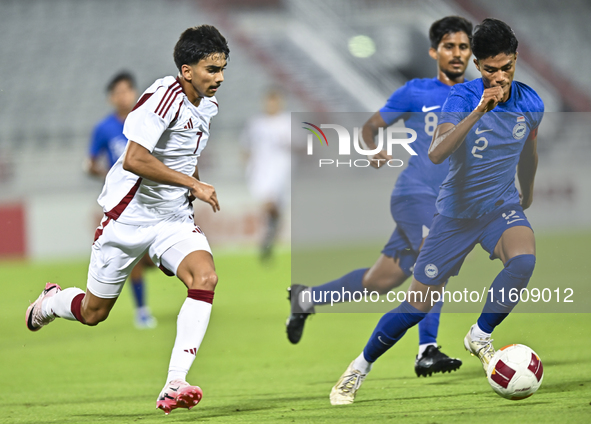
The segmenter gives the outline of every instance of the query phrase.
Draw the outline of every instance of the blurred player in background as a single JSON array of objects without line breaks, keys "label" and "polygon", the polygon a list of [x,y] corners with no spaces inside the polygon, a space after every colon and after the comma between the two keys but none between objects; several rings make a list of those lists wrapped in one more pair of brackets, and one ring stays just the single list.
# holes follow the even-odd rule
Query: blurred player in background
[{"label": "blurred player in background", "polygon": [[[92,134],[89,150],[89,155],[87,169],[88,173],[103,180],[110,169],[124,152],[127,145],[127,139],[123,134],[124,121],[132,110],[137,100],[137,94],[135,78],[132,74],[126,71],[122,71],[114,76],[107,86],[108,99],[114,111],[96,125]],[[144,268],[154,266],[148,255],[144,256],[133,269],[130,275],[131,285],[136,307],[135,322],[136,327],[142,329],[156,327],[157,321],[152,315],[146,304],[145,299]]]},{"label": "blurred player in background", "polygon": [[157,406],[167,414],[177,408],[192,408],[201,400],[203,390],[187,383],[186,376],[196,356],[208,326],[215,289],[218,279],[208,241],[199,227],[195,225],[191,200],[198,199],[209,204],[215,212],[220,209],[214,187],[199,180],[197,161],[209,139],[211,118],[218,113],[218,103],[214,96],[222,83],[229,52],[226,39],[211,25],[188,28],[180,37],[174,49],[174,60],[179,72],[177,77],[169,76],[157,80],[145,91],[125,122],[123,133],[129,141],[125,152],[109,171],[99,201],[106,215],[96,231],[90,261],[86,292],[76,288],[61,289],[57,284],[47,283],[41,295],[26,311],[26,323],[29,330],[37,331],[58,317],[93,326],[105,320],[116,301],[131,270],[146,252],[167,275],[176,275],[189,290],[178,316],[176,340],[172,351],[166,383],[157,400]]},{"label": "blurred player in background", "polygon": [[[355,270],[334,281],[312,288],[301,285],[292,285],[290,293],[292,312],[287,323],[288,338],[293,343],[299,342],[306,319],[314,310],[315,304],[323,304],[322,292],[340,291],[361,292],[365,289],[383,294],[400,285],[410,276],[424,238],[428,233],[436,210],[435,203],[440,186],[448,172],[449,162],[445,161],[440,165],[435,165],[428,159],[427,151],[438,120],[438,114],[452,86],[464,82],[464,74],[471,55],[470,43],[472,24],[462,17],[450,16],[434,22],[429,31],[431,46],[429,54],[437,63],[437,77],[429,79],[413,79],[393,93],[384,107],[374,114],[363,127],[362,136],[369,148],[375,149],[374,140],[380,128],[385,128],[400,120],[404,121],[406,127],[416,131],[417,139],[413,144],[413,149],[418,152],[418,156],[411,156],[408,166],[398,178],[391,196],[391,211],[396,227],[381,255],[372,267]],[[419,350],[415,363],[416,376],[429,376],[433,373],[457,370],[463,363],[458,359],[450,358],[438,349],[437,338],[441,309],[443,302],[439,302],[428,316],[419,323]],[[391,158],[383,151],[374,156],[373,167],[378,168]],[[314,304],[304,302],[306,298],[314,300]]]},{"label": "blurred player in background", "polygon": [[264,114],[253,118],[248,124],[242,135],[241,141],[247,162],[247,183],[252,196],[263,205],[263,211],[266,225],[261,247],[261,259],[264,261],[269,259],[272,253],[272,249],[277,236],[282,210],[289,194],[289,185],[291,174],[291,123],[290,114],[283,111],[284,103],[283,94],[276,88],[269,89],[264,98]]},{"label": "blurred player in background", "polygon": [[[331,391],[330,400],[333,405],[353,403],[358,389],[375,361],[402,338],[408,329],[421,321],[433,306],[431,302],[433,292],[441,293],[449,277],[457,275],[467,254],[479,243],[490,255],[490,259],[500,258],[504,267],[492,282],[485,305],[477,322],[470,329],[464,340],[465,349],[479,358],[485,371],[495,352],[490,334],[511,312],[519,300],[506,294],[526,288],[535,266],[535,244],[533,231],[523,211],[532,204],[534,178],[537,166],[537,134],[544,110],[543,102],[532,88],[514,80],[518,41],[512,29],[504,22],[494,19],[485,19],[474,31],[472,45],[476,66],[482,78],[454,86],[447,97],[429,149],[429,158],[438,165],[450,157],[449,172],[441,187],[437,200],[437,214],[415,264],[413,279],[409,290],[421,295],[407,295],[407,300],[381,318],[363,351],[349,366]],[[520,194],[515,185],[516,166],[521,190]]]}]

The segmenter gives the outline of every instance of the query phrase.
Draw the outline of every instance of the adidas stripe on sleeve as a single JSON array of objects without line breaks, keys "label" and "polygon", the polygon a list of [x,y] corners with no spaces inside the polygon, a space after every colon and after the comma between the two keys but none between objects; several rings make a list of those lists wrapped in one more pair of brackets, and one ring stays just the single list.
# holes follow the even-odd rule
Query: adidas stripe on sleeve
[{"label": "adidas stripe on sleeve", "polygon": [[[152,152],[163,133],[178,116],[183,98],[181,85],[175,78],[171,81],[167,79],[158,81],[146,90],[132,111],[128,116],[125,122],[124,129],[124,134],[127,138],[145,147],[148,151]],[[169,81],[169,84],[162,84]]]}]

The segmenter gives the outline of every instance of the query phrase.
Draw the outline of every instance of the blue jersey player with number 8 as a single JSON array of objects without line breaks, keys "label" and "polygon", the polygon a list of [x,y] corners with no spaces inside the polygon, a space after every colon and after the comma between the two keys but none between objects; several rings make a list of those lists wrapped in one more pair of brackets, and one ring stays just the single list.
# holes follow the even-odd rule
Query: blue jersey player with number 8
[{"label": "blue jersey player with number 8", "polygon": [[[470,40],[473,25],[463,17],[449,16],[434,22],[429,31],[431,46],[429,54],[437,63],[437,77],[426,79],[413,79],[394,92],[383,107],[371,117],[363,127],[362,136],[369,148],[375,149],[374,139],[380,128],[385,128],[400,120],[418,134],[412,148],[419,153],[411,157],[407,167],[398,177],[391,198],[391,212],[397,226],[373,267],[355,270],[334,281],[315,287],[292,285],[290,293],[292,308],[287,324],[288,339],[293,343],[298,343],[301,337],[305,321],[314,310],[314,305],[326,303],[324,293],[347,291],[353,293],[375,291],[384,294],[403,283],[410,276],[424,238],[428,232],[436,212],[435,203],[440,186],[448,172],[448,161],[437,166],[428,159],[427,151],[438,122],[438,117],[451,88],[457,84],[464,82],[464,74],[471,55]],[[419,351],[415,363],[416,376],[426,376],[438,372],[450,372],[459,368],[462,364],[459,359],[450,358],[438,349],[437,340],[441,301],[419,325]],[[373,157],[372,165],[378,169],[390,158],[384,150]],[[312,300],[314,304],[305,304],[306,297]]]},{"label": "blue jersey player with number 8", "polygon": [[[523,211],[532,204],[534,178],[537,165],[537,132],[545,107],[536,92],[526,85],[513,80],[517,55],[518,42],[512,29],[505,23],[495,19],[486,19],[475,29],[472,39],[472,49],[476,66],[483,78],[451,87],[429,150],[429,158],[435,163],[441,163],[449,157],[449,172],[441,187],[436,205],[438,213],[435,217],[415,265],[413,279],[409,290],[423,295],[409,297],[398,307],[381,318],[360,356],[352,362],[331,391],[330,400],[333,405],[353,403],[357,391],[375,361],[398,341],[408,329],[422,320],[432,307],[433,292],[441,293],[448,278],[458,273],[465,258],[478,242],[489,253],[491,259],[499,258],[505,266],[491,284],[487,301],[477,322],[470,329],[464,340],[465,349],[479,358],[485,371],[495,352],[490,334],[511,312],[518,300],[500,295],[527,287],[535,265],[535,245],[533,231]],[[515,168],[522,189],[520,195],[515,186]]]}]

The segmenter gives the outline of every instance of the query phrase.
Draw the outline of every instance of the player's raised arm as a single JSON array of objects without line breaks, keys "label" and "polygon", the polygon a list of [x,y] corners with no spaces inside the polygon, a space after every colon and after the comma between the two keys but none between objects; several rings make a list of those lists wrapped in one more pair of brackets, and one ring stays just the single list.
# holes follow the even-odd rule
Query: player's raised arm
[{"label": "player's raised arm", "polygon": [[535,175],[537,168],[538,159],[537,150],[537,128],[531,132],[525,143],[519,159],[517,170],[518,179],[520,184],[522,197],[521,202],[523,209],[527,209],[532,204],[533,198],[533,192]]},{"label": "player's raised arm", "polygon": [[440,164],[454,152],[462,143],[468,133],[477,121],[481,118],[483,114],[490,111],[495,108],[497,104],[503,100],[504,93],[502,87],[498,86],[485,89],[478,105],[467,117],[456,125],[449,123],[442,123],[436,129],[428,153],[430,160],[436,164]]},{"label": "player's raised arm", "polygon": [[189,189],[192,196],[210,204],[215,212],[220,209],[214,187],[206,183],[199,181],[193,176],[189,176],[169,168],[154,156],[144,147],[130,139],[123,161],[123,169],[139,176],[161,184],[166,184],[181,187],[185,187]]},{"label": "player's raised arm", "polygon": [[[379,129],[389,127],[382,117],[379,111],[372,115],[370,119],[362,126],[362,138],[368,149],[375,149],[376,147],[374,140],[379,131]],[[370,162],[371,166],[377,169],[384,165],[389,160],[393,158],[383,150],[374,155]]]}]

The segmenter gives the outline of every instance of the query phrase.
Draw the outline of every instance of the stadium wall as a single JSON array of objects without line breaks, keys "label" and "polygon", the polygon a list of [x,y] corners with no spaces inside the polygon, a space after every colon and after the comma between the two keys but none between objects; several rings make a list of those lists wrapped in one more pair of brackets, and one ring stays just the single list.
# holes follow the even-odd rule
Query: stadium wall
[{"label": "stadium wall", "polygon": [[[42,194],[18,201],[0,202],[0,258],[56,259],[88,256],[96,228],[102,216],[102,212],[96,201],[96,193],[74,192],[76,193],[60,193]],[[257,245],[263,226],[258,206],[240,185],[225,184],[216,187],[221,204],[222,212],[214,214],[208,205],[195,203],[196,222],[208,237],[213,249],[249,248]],[[289,215],[283,224],[282,240],[289,240]]]}]

